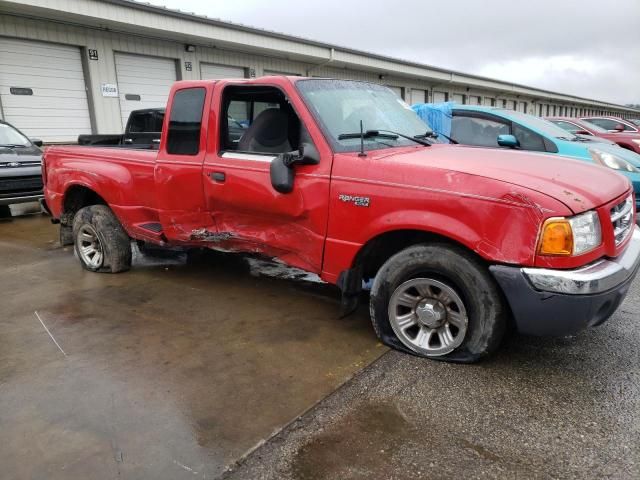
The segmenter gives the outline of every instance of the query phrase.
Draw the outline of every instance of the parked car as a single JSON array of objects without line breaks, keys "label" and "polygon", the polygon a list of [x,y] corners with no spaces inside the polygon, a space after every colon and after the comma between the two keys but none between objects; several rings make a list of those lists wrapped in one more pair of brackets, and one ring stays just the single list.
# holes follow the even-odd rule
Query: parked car
[{"label": "parked car", "polygon": [[[56,145],[46,150],[44,164],[45,196],[54,218],[61,223],[61,242],[73,244],[83,267],[92,272],[120,272],[131,268],[131,239],[166,246],[202,247],[264,255],[317,274],[341,289],[345,312],[356,308],[363,284],[372,279],[370,310],[374,329],[384,343],[408,353],[451,361],[472,362],[496,350],[509,321],[524,333],[563,335],[605,322],[622,302],[640,264],[640,229],[636,228],[632,186],[623,175],[583,162],[572,162],[550,155],[522,151],[472,148],[435,143],[427,126],[386,87],[366,82],[292,77],[266,77],[257,79],[177,82],[171,89],[159,152],[123,148],[115,158],[110,148]],[[233,102],[245,102],[250,124],[238,143],[228,134],[228,107]],[[256,115],[258,102],[270,105]]]},{"label": "parked car", "polygon": [[640,118],[636,118],[632,119],[628,119],[628,121],[639,127],[640,127]]},{"label": "parked car", "polygon": [[123,134],[87,134],[79,135],[78,140],[78,145],[115,146],[125,146],[145,149],[157,149],[160,142],[160,138],[165,108],[150,108],[146,109],[133,110],[130,114]]},{"label": "parked car", "polygon": [[589,117],[581,117],[581,119],[594,124],[612,133],[640,133],[639,127],[633,123],[616,117],[598,116],[593,116]]},{"label": "parked car", "polygon": [[604,141],[609,141],[622,147],[640,154],[640,134],[632,133],[612,133],[605,129],[595,124],[588,121],[570,117],[547,117],[545,118],[560,127],[576,135],[589,136],[593,136]]},{"label": "parked car", "polygon": [[43,187],[41,174],[42,152],[39,147],[43,145],[40,139],[31,139],[7,122],[0,121],[0,216],[10,216],[9,205],[37,201],[43,198]]},{"label": "parked car", "polygon": [[629,178],[636,193],[636,208],[640,210],[640,155],[617,146],[599,142],[575,135],[542,118],[520,112],[494,107],[459,105],[454,104],[451,108],[450,137],[456,143],[473,146],[503,148],[544,152],[597,164],[615,170]]}]

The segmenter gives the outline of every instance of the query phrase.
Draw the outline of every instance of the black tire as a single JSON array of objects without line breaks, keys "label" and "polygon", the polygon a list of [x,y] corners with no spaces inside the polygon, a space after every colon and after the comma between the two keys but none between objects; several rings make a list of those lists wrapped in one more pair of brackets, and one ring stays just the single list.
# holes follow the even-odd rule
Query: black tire
[{"label": "black tire", "polygon": [[[472,363],[493,352],[499,347],[508,323],[509,311],[500,289],[483,263],[460,247],[441,243],[415,245],[404,250],[391,257],[379,270],[372,286],[370,301],[370,311],[372,323],[378,337],[388,346],[414,355],[452,362]],[[391,324],[389,315],[390,303],[394,292],[409,281],[417,278],[428,279],[450,287],[463,303],[467,320],[464,334],[459,345],[447,354],[430,355],[416,350],[404,336],[402,341],[396,334]],[[416,329],[423,328],[416,314]]]},{"label": "black tire", "polygon": [[0,205],[0,218],[11,218],[12,216],[11,210],[9,205]]},{"label": "black tire", "polygon": [[[74,247],[83,268],[93,272],[108,273],[116,273],[129,270],[131,266],[132,253],[131,248],[131,241],[113,212],[106,205],[95,205],[81,208],[76,214],[73,221],[73,229]],[[98,265],[92,265],[86,261],[80,251],[83,241],[81,234],[85,228],[96,233],[97,243],[102,253],[102,259]]]}]

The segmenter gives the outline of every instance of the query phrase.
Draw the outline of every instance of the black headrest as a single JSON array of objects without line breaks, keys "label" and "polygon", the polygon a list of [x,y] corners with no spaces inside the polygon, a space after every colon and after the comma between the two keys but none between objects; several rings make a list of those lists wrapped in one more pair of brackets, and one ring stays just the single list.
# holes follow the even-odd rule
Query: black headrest
[{"label": "black headrest", "polygon": [[266,147],[274,147],[280,145],[288,140],[288,116],[284,111],[275,108],[271,108],[261,112],[250,127],[243,138],[243,142],[247,136],[246,141],[255,140],[257,143]]}]

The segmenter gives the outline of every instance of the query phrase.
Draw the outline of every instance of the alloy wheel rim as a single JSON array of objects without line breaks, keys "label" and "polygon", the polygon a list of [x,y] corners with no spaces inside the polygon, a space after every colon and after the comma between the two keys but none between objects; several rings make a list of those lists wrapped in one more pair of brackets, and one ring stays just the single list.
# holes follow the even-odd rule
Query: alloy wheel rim
[{"label": "alloy wheel rim", "polygon": [[460,346],[464,339],[468,328],[468,318],[465,306],[461,298],[455,290],[442,282],[427,278],[416,278],[407,281],[398,286],[392,294],[389,302],[388,313],[390,323],[396,335],[403,344],[414,351],[429,356],[439,356],[448,354]]},{"label": "alloy wheel rim", "polygon": [[92,268],[96,269],[102,266],[104,258],[104,251],[99,237],[96,230],[90,224],[85,224],[80,229],[78,233],[78,252],[83,261]]}]

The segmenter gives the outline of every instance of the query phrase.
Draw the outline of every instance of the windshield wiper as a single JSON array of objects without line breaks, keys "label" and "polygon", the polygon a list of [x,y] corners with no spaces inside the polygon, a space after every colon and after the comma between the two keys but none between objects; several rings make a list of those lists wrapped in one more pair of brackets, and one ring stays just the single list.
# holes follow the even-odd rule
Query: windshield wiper
[{"label": "windshield wiper", "polygon": [[431,146],[431,143],[423,140],[418,136],[409,136],[398,132],[387,130],[373,130],[369,129],[361,133],[346,133],[338,135],[338,140],[363,138],[378,138],[396,140],[400,137],[425,146]]},{"label": "windshield wiper", "polygon": [[430,132],[430,133],[418,136],[416,137],[420,138],[424,137],[425,138],[433,138],[438,139],[439,136],[441,136],[448,140],[452,144],[459,144],[459,142],[452,138],[442,133],[437,133],[433,131]]},{"label": "windshield wiper", "polygon": [[0,147],[11,148],[26,148],[26,145],[14,144],[0,144]]}]

